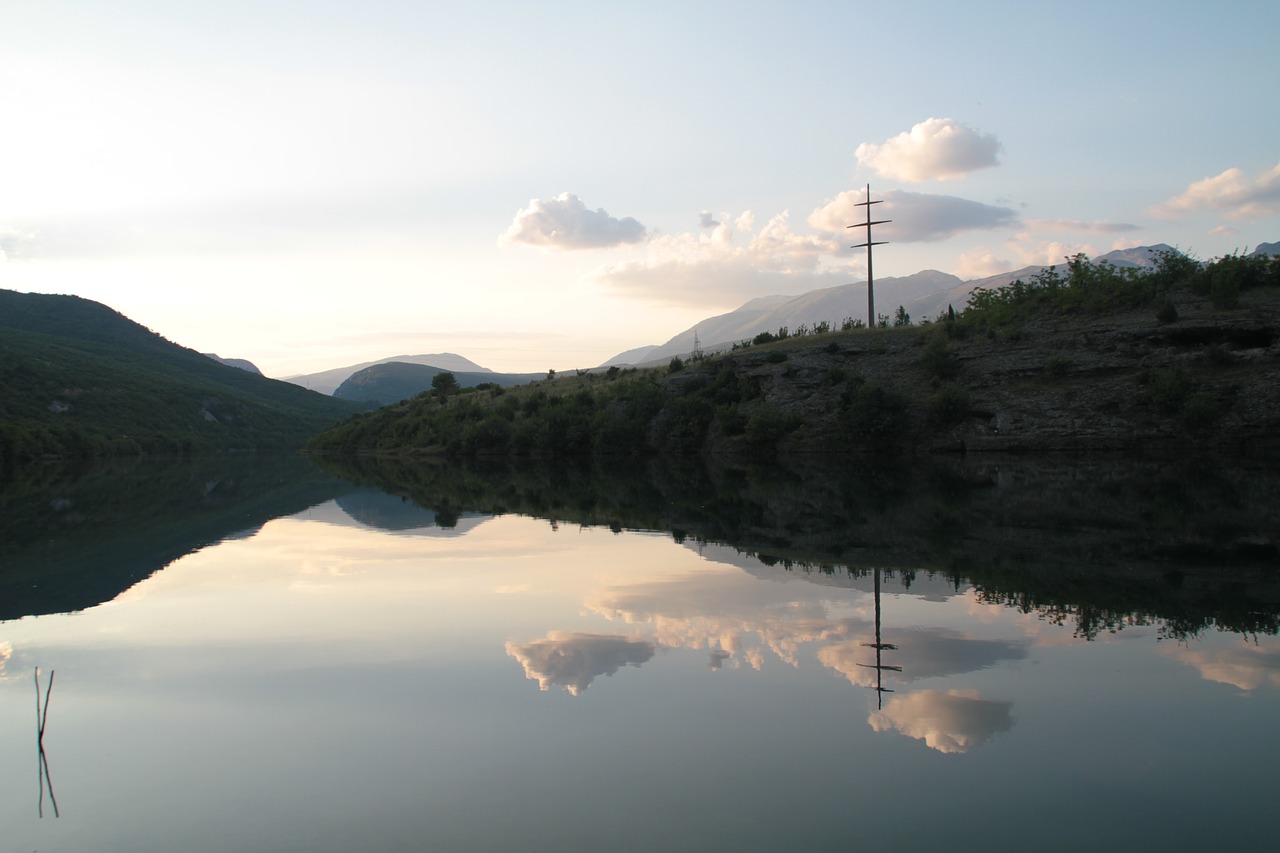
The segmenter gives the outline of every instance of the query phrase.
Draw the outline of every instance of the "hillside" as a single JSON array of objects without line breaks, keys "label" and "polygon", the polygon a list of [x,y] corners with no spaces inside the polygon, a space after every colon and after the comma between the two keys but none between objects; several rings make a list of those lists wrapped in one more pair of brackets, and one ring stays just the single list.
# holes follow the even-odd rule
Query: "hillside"
[{"label": "hillside", "polygon": [[1280,413],[1280,259],[1227,257],[1204,266],[1170,251],[1150,271],[1074,260],[1063,276],[1054,269],[998,289],[977,291],[968,309],[946,320],[921,326],[786,336],[765,335],[721,355],[644,370],[618,368],[515,388],[463,393],[445,400],[427,396],[365,415],[324,433],[308,446],[315,452],[538,456],[588,454],[700,453],[760,456],[775,453],[848,452],[906,453],[935,450],[1110,450],[1172,445],[1242,449],[1274,444]]},{"label": "hillside", "polygon": [[332,395],[341,384],[356,373],[372,366],[394,362],[429,366],[437,369],[459,373],[490,373],[491,371],[459,355],[452,353],[434,353],[435,354],[400,355],[327,370],[315,373],[284,377],[284,381],[324,394]]},{"label": "hillside", "polygon": [[431,389],[434,376],[451,371],[461,388],[469,388],[484,384],[506,387],[523,384],[543,378],[545,374],[507,374],[491,372],[457,372],[430,365],[397,362],[393,361],[371,365],[352,374],[333,392],[333,397],[354,402],[381,405],[400,402]]},{"label": "hillside", "polygon": [[[861,282],[807,292],[797,296],[773,296],[752,300],[731,313],[710,317],[674,336],[663,344],[631,349],[605,361],[604,366],[648,365],[667,362],[671,357],[687,358],[694,352],[695,337],[705,352],[723,351],[762,332],[776,333],[780,329],[811,329],[822,323],[839,330],[852,317],[865,322],[867,299],[865,280]],[[878,315],[891,318],[899,305],[916,321],[933,319],[951,307],[958,311],[966,305],[973,290],[1001,288],[1019,279],[1027,280],[1047,269],[1042,266],[1029,266],[979,279],[963,280],[950,274],[928,269],[906,277],[884,277],[876,280],[875,300]],[[1121,268],[1151,268],[1153,256],[1174,249],[1164,244],[1108,252],[1094,260]],[[1265,253],[1266,243],[1256,253]]]},{"label": "hillside", "polygon": [[191,452],[300,447],[309,436],[355,412],[356,406],[218,362],[167,340],[104,305],[78,297],[20,293],[0,290],[0,469],[42,456],[76,457],[147,452]]}]

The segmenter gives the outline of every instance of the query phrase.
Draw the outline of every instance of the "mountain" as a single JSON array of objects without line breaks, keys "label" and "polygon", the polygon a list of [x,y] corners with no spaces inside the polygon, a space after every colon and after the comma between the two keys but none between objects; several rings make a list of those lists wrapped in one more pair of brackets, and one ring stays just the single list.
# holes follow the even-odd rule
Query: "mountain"
[{"label": "mountain", "polygon": [[300,447],[309,436],[359,410],[357,406],[223,364],[165,339],[104,305],[75,296],[27,294],[0,289],[0,469],[41,456],[78,457],[141,452],[191,452]]},{"label": "mountain", "polygon": [[208,353],[204,353],[205,356],[225,365],[233,367],[253,373],[261,376],[262,374],[259,368],[248,360],[235,358],[222,358],[216,354]]},{"label": "mountain", "polygon": [[[776,333],[782,326],[794,331],[802,325],[810,327],[825,320],[837,329],[848,316],[864,320],[866,314],[866,281],[813,291],[797,296],[772,296],[754,299],[732,312],[708,318],[676,335],[663,344],[636,348],[621,353],[604,362],[603,367],[663,363],[674,357],[687,357],[694,351],[695,338],[705,352],[724,351],[763,332]],[[997,289],[1020,278],[1027,279],[1047,268],[1042,266],[1030,266],[980,279],[965,281],[953,275],[934,270],[925,270],[909,276],[880,278],[875,281],[875,301],[878,315],[892,316],[897,307],[902,306],[914,321],[934,318],[951,306],[960,311],[975,288]],[[1164,244],[1115,251],[1099,256],[1093,262],[1107,262],[1119,267],[1149,267],[1155,254],[1173,249]]]},{"label": "mountain", "polygon": [[[608,359],[602,366],[654,363],[666,361],[673,357],[687,357],[694,349],[695,334],[702,349],[709,351],[727,350],[735,343],[753,338],[761,332],[775,332],[783,326],[794,332],[801,325],[811,326],[824,321],[838,329],[845,318],[866,316],[866,283],[862,282],[817,290],[793,297],[771,296],[752,300],[733,312],[708,318],[673,337],[663,344],[633,349]],[[893,309],[920,297],[962,284],[960,278],[934,270],[926,270],[907,277],[877,279],[875,294],[877,305]]]},{"label": "mountain", "polygon": [[1251,255],[1280,255],[1280,241],[1276,242],[1266,243],[1259,244]]},{"label": "mountain", "polygon": [[456,373],[490,373],[490,369],[482,367],[459,355],[451,353],[438,353],[434,354],[400,355],[314,373],[284,377],[285,381],[325,394],[333,394],[342,383],[358,371],[379,364],[394,362],[423,365]]},{"label": "mountain", "polygon": [[527,383],[544,378],[546,374],[506,374],[483,371],[453,372],[429,365],[393,361],[375,364],[357,371],[345,380],[333,393],[333,397],[355,402],[385,405],[412,398],[431,388],[434,377],[440,373],[452,372],[461,387],[468,388],[487,383],[505,387]]}]

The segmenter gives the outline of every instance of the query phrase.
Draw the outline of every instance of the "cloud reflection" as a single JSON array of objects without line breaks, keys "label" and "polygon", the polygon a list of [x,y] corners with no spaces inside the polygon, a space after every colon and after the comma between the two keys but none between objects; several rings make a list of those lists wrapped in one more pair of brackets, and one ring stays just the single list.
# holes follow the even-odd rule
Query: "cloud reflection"
[{"label": "cloud reflection", "polygon": [[1280,649],[1251,645],[1242,645],[1214,650],[1194,650],[1179,645],[1172,653],[1178,660],[1196,669],[1204,679],[1234,686],[1246,692],[1252,691],[1265,684],[1280,688]]},{"label": "cloud reflection", "polygon": [[625,665],[638,666],[653,657],[657,647],[652,642],[615,635],[604,635],[553,631],[543,638],[527,643],[507,642],[505,652],[521,663],[529,679],[538,681],[541,690],[548,691],[553,685],[563,687],[574,696],[581,695],[599,675],[611,675]]},{"label": "cloud reflection", "polygon": [[854,621],[829,617],[826,602],[831,590],[807,584],[787,584],[785,597],[779,595],[779,585],[736,574],[707,573],[608,588],[585,601],[589,609],[608,618],[652,626],[656,641],[664,647],[696,649],[706,648],[719,654],[712,664],[717,668],[728,660],[733,667],[742,662],[757,670],[763,666],[765,647],[786,663],[795,664],[802,644],[849,637]]},{"label": "cloud reflection", "polygon": [[[895,650],[886,653],[886,663],[902,667],[902,672],[894,674],[893,679],[903,682],[926,678],[959,674],[988,668],[1001,662],[1025,658],[1029,652],[1026,642],[976,639],[947,628],[918,630],[892,630],[884,632],[883,642],[898,646]],[[820,649],[816,655],[821,663],[844,676],[854,685],[867,687],[876,685],[876,671],[858,664],[874,663],[874,651],[865,647],[864,638],[849,640]]]},{"label": "cloud reflection", "polygon": [[867,720],[876,732],[896,731],[911,738],[922,740],[931,748],[944,753],[963,753],[989,742],[996,734],[1008,731],[1013,727],[1012,702],[983,699],[976,690],[953,690],[949,691],[921,691],[890,699],[882,710],[872,713]]}]

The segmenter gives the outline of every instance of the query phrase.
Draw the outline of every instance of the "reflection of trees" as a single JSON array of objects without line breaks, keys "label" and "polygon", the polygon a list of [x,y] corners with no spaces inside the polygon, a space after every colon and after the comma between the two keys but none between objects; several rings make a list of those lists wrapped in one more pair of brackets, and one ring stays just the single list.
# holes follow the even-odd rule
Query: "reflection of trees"
[{"label": "reflection of trees", "polygon": [[997,734],[1009,731],[1014,723],[1011,713],[1012,702],[983,699],[976,690],[956,690],[946,691],[926,690],[895,697],[887,701],[883,709],[872,713],[867,721],[876,732],[897,731],[906,736],[924,741],[929,747],[944,753],[963,753],[988,742]]},{"label": "reflection of trees", "polygon": [[116,460],[86,467],[54,466],[23,470],[15,481],[0,484],[0,619],[84,609],[108,600],[189,552],[333,498],[350,488],[347,483],[321,472],[296,455],[245,454],[183,459]]},{"label": "reflection of trees", "polygon": [[1276,574],[1280,520],[1269,508],[1280,505],[1280,471],[1246,462],[1141,460],[1095,457],[949,459],[878,464],[862,459],[787,460],[766,466],[683,457],[604,462],[477,460],[455,463],[360,459],[322,462],[348,478],[377,485],[430,508],[452,505],[479,512],[515,512],[577,524],[672,531],[676,539],[725,543],[798,574],[867,575],[873,565],[907,578],[916,571],[974,584],[982,599],[1073,624],[1086,639],[1131,624],[1156,624],[1166,636],[1185,637],[1210,628],[1250,633],[1276,633],[1280,626],[1280,578]]},{"label": "reflection of trees", "polygon": [[506,652],[521,663],[528,678],[538,681],[541,690],[545,691],[554,686],[564,687],[571,695],[578,696],[588,688],[597,676],[612,675],[625,665],[638,666],[652,658],[656,650],[655,645],[648,641],[620,636],[561,632],[553,631],[544,638],[527,643],[507,642]]}]

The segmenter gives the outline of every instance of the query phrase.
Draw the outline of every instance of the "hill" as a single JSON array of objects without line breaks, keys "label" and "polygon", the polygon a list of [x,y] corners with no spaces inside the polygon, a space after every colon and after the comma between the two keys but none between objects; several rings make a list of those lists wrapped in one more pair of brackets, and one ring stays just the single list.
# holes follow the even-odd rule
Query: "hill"
[{"label": "hill", "polygon": [[[807,330],[824,323],[832,329],[840,329],[851,317],[866,318],[866,286],[863,282],[812,291],[795,297],[775,296],[752,300],[733,312],[708,318],[676,335],[663,344],[632,349],[611,358],[602,366],[661,364],[673,357],[687,358],[694,352],[695,335],[703,350],[710,352],[727,350],[734,344],[767,332]],[[997,289],[1019,279],[1028,279],[1046,270],[1044,266],[1030,266],[980,279],[963,280],[953,275],[933,270],[925,270],[906,277],[877,278],[875,294],[877,313],[889,319],[900,305],[915,321],[932,319],[952,307],[959,310],[967,304],[970,294],[976,289]],[[1107,263],[1119,268],[1150,268],[1157,253],[1174,250],[1165,244],[1111,251],[1095,259],[1097,263]]]},{"label": "hill", "polygon": [[355,412],[356,406],[224,364],[171,342],[104,305],[77,297],[0,291],[0,469],[42,456],[78,457],[143,452],[190,452],[300,447],[309,436]]},{"label": "hill", "polygon": [[352,374],[332,393],[334,397],[354,402],[384,405],[412,398],[423,392],[431,389],[434,377],[441,373],[452,372],[460,387],[469,388],[484,384],[505,387],[523,384],[543,378],[545,374],[506,374],[490,372],[456,372],[429,365],[398,362],[393,361],[372,365]]},{"label": "hill", "polygon": [[437,369],[456,373],[490,373],[491,371],[459,355],[451,353],[437,353],[433,354],[400,355],[314,373],[284,377],[285,381],[325,394],[333,394],[340,385],[358,371],[380,364],[395,362],[430,366]]},{"label": "hill", "polygon": [[504,389],[419,398],[354,419],[319,436],[308,446],[318,453],[352,453],[549,456],[583,454],[697,453],[766,456],[774,453],[849,452],[905,453],[943,450],[1117,450],[1164,446],[1274,447],[1280,413],[1280,257],[1226,257],[1206,265],[1169,251],[1150,270],[1073,260],[1064,275],[1053,269],[993,290],[976,291],[966,310],[932,324],[800,335],[768,335],[720,354],[649,369],[619,368]]}]

